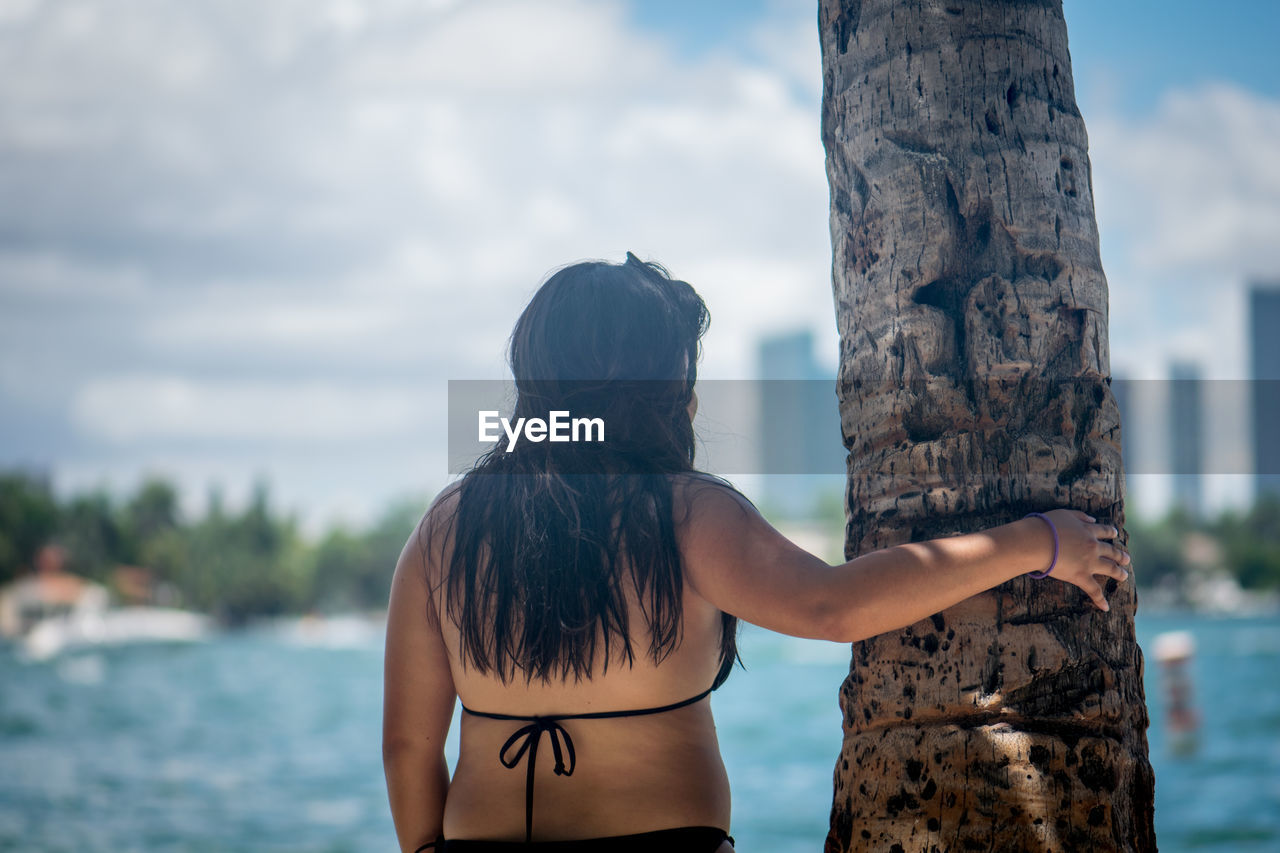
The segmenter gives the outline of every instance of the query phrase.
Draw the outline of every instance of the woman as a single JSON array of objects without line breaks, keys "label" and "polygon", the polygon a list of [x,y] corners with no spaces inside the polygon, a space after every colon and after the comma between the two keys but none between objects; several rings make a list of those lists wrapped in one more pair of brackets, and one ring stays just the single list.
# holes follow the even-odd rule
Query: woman
[{"label": "woman", "polygon": [[[559,270],[540,287],[515,326],[509,350],[518,393],[513,422],[561,411],[601,418],[608,441],[503,440],[433,504],[400,556],[392,585],[386,638],[383,754],[393,819],[403,851],[594,850],[731,851],[730,794],[707,694],[726,679],[734,660],[737,618],[789,635],[848,643],[903,627],[1021,574],[1050,566],[1053,579],[1077,585],[1103,610],[1108,609],[1097,576],[1126,580],[1129,555],[1106,540],[1119,532],[1077,510],[1059,509],[976,533],[886,548],[834,568],[781,536],[733,486],[693,469],[696,362],[709,314],[693,288],[629,254],[624,264],[582,263]],[[449,779],[442,745],[458,697],[463,702],[458,767]]]}]

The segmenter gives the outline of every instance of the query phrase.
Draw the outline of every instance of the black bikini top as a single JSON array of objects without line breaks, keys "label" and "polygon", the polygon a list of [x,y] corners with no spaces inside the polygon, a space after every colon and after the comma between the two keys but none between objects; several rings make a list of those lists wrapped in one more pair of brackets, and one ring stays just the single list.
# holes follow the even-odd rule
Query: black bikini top
[{"label": "black bikini top", "polygon": [[[572,775],[576,762],[574,746],[569,733],[558,721],[570,719],[599,719],[646,715],[666,712],[698,702],[712,692],[722,679],[717,678],[717,683],[706,690],[685,700],[663,706],[631,710],[592,712],[572,714],[540,715],[527,716],[476,711],[462,705],[463,712],[476,716],[499,720],[528,721],[528,724],[516,730],[501,747],[499,754],[500,763],[513,770],[528,752],[526,787],[526,842],[531,841],[532,829],[533,791],[537,750],[543,731],[549,733],[555,764],[554,773],[561,776]],[[514,747],[514,754],[508,755]]]}]

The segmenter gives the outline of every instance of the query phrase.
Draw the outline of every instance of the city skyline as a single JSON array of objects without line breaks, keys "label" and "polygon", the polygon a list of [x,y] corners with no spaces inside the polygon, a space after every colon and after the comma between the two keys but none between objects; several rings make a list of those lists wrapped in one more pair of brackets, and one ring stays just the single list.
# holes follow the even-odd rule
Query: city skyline
[{"label": "city skyline", "polygon": [[1138,379],[1113,372],[1113,390],[1122,413],[1122,450],[1130,492],[1149,514],[1160,514],[1177,505],[1195,519],[1231,508],[1245,508],[1266,490],[1280,493],[1280,453],[1274,439],[1280,432],[1280,328],[1280,280],[1259,278],[1248,282],[1246,314],[1241,318],[1239,338],[1247,350],[1248,374],[1241,379],[1207,378],[1205,362],[1176,354],[1163,364],[1164,379]]}]

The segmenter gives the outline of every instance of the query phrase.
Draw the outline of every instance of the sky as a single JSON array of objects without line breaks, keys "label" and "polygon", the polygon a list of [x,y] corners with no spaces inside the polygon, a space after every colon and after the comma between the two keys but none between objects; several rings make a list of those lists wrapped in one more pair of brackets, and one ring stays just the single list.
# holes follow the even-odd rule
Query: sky
[{"label": "sky", "polygon": [[[835,363],[826,184],[818,126],[821,90],[816,3],[790,0],[270,0],[124,0],[108,5],[78,0],[0,0],[0,390],[0,467],[46,472],[62,494],[100,487],[121,494],[152,474],[177,481],[192,513],[216,487],[232,506],[265,479],[276,502],[314,530],[335,521],[364,524],[396,497],[432,495],[448,481],[444,433],[447,380],[504,377],[504,343],[523,305],[549,271],[575,260],[635,254],[660,261],[699,290],[712,312],[701,377],[751,378],[760,335],[812,328],[824,363]],[[1112,373],[1162,379],[1173,357],[1197,360],[1208,378],[1245,378],[1245,285],[1280,278],[1280,69],[1272,54],[1280,8],[1269,2],[1065,2],[1077,100],[1087,125],[1104,270],[1109,281]],[[1227,414],[1210,439],[1235,442],[1241,418]]]}]

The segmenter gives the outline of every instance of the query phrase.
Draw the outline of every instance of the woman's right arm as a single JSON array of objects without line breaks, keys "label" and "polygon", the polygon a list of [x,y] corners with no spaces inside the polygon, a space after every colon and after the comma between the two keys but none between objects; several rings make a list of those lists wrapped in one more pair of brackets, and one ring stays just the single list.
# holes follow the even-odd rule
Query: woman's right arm
[{"label": "woman's right arm", "polygon": [[[680,491],[685,512],[677,531],[688,580],[697,593],[723,611],[772,630],[799,637],[854,642],[909,625],[1022,574],[1047,568],[1053,556],[1053,535],[1043,519],[1032,517],[973,533],[897,545],[869,553],[834,567],[796,545],[771,526],[745,498],[722,486],[696,482]],[[1129,554],[1105,540],[1117,535],[1112,524],[1091,523],[1084,512],[1058,508],[1047,513],[1057,529],[1060,542],[1058,561],[1049,578],[1077,585],[1103,610],[1109,609],[1097,576],[1126,580]]]},{"label": "woman's right arm", "polygon": [[452,486],[444,492],[410,536],[395,567],[388,604],[385,649],[382,754],[392,819],[402,851],[412,851],[440,837],[450,777],[443,749],[457,696],[449,665],[448,654],[439,625],[427,616],[435,607],[427,579],[440,576],[439,548],[425,546],[419,534],[429,529],[442,538],[445,534],[442,509],[455,491]]}]

